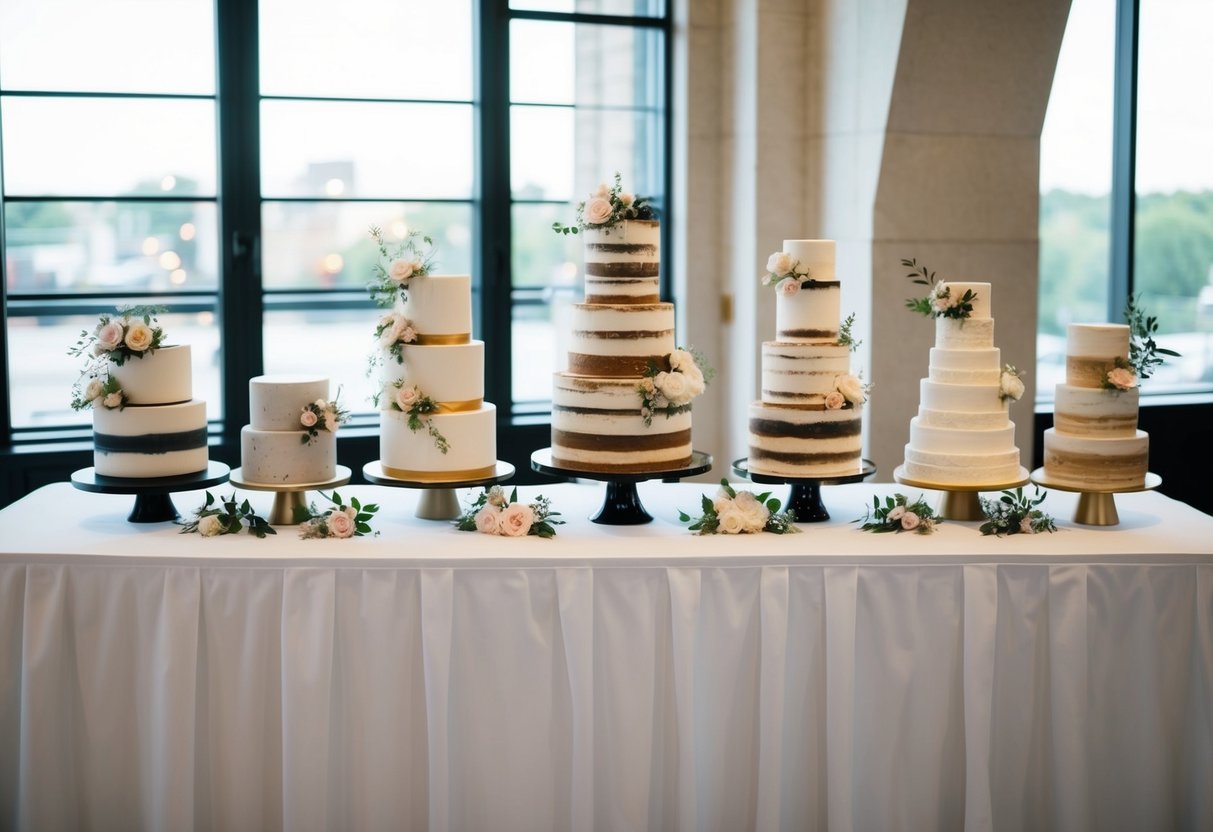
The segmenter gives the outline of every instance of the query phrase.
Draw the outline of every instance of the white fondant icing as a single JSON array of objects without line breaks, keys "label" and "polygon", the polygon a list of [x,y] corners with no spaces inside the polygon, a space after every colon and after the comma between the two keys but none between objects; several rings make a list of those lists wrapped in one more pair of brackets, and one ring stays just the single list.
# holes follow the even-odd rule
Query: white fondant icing
[{"label": "white fondant icing", "polygon": [[[799,263],[798,272],[809,270],[812,280],[833,281],[837,279],[835,275],[836,244],[834,240],[784,240],[782,251],[787,252]],[[834,322],[837,323],[837,315]]]},{"label": "white fondant icing", "polygon": [[192,378],[191,351],[189,345],[161,346],[152,353],[138,357],[128,357],[121,366],[110,363],[109,374],[118,381],[129,405],[154,405],[187,402],[192,398]]},{"label": "white fondant icing", "polygon": [[385,358],[384,371],[384,388],[400,379],[407,385],[416,385],[429,397],[440,402],[459,402],[484,398],[484,342],[472,340],[469,344],[451,345],[404,345],[402,349],[403,364],[390,355]]},{"label": "white fondant icing", "polygon": [[302,441],[307,432],[300,430],[261,430],[246,425],[241,432],[241,472],[245,481],[270,484],[297,484],[323,482],[333,479],[336,471],[336,434],[321,430],[306,444]]},{"label": "white fondant icing", "polygon": [[467,275],[429,275],[410,280],[407,289],[408,299],[403,306],[403,314],[412,321],[417,332],[422,335],[470,335],[472,328],[471,295],[471,278]]},{"label": "white fondant icing", "polygon": [[319,400],[329,400],[330,387],[328,377],[299,374],[277,374],[254,377],[249,382],[250,410],[250,425],[259,431],[295,431],[301,428],[300,418],[305,407]]},{"label": "white fondant icing", "polygon": [[776,289],[776,335],[780,341],[821,341],[832,342],[836,340],[840,323],[840,287],[836,285],[823,286],[806,283],[795,294],[787,295]]},{"label": "white fondant icing", "polygon": [[494,404],[486,403],[476,410],[452,413],[439,413],[429,416],[435,428],[447,439],[450,448],[444,455],[435,445],[434,439],[425,428],[413,432],[408,426],[408,415],[400,411],[386,410],[380,411],[380,461],[385,466],[400,470],[440,473],[446,471],[462,471],[487,468],[494,465],[497,459],[496,436],[496,409]]},{"label": "white fondant icing", "polygon": [[[128,406],[120,410],[100,407],[94,409],[93,418],[95,433],[121,437],[151,437],[205,430],[207,425],[205,401],[191,400],[186,402],[164,405]],[[94,449],[94,465],[96,473],[103,476],[141,478],[161,477],[183,475],[205,470],[209,460],[208,449],[205,442],[199,447],[161,453],[117,452]]]},{"label": "white fondant icing", "polygon": [[1118,324],[1068,324],[1067,329],[1067,356],[1085,357],[1109,360],[1117,357],[1127,359],[1129,352],[1130,331],[1128,325]]}]

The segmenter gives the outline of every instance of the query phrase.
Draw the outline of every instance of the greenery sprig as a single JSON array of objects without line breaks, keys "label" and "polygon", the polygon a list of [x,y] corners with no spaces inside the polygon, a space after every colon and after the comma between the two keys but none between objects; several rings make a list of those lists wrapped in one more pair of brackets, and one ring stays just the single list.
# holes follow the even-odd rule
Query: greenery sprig
[{"label": "greenery sprig", "polygon": [[851,352],[855,352],[863,342],[854,338],[852,331],[855,322],[856,314],[852,312],[846,318],[840,325],[839,332],[836,344],[840,346],[847,346]]},{"label": "greenery sprig", "polygon": [[556,520],[560,513],[552,510],[550,500],[539,494],[531,504],[519,503],[516,487],[507,498],[501,486],[493,486],[482,491],[454,523],[456,530],[494,535],[518,537],[532,535],[549,540],[557,534],[554,526],[564,524],[564,520]]},{"label": "greenery sprig", "polygon": [[225,500],[216,501],[215,497],[208,491],[205,495],[205,502],[195,513],[194,518],[177,523],[182,526],[180,533],[198,533],[205,537],[238,533],[247,526],[247,533],[263,539],[267,534],[276,534],[275,530],[266,520],[255,513],[247,499],[237,504],[234,493]]},{"label": "greenery sprig", "polygon": [[109,376],[103,379],[99,377],[90,377],[86,382],[82,376],[74,386],[71,407],[77,411],[90,407],[104,407],[108,409],[124,409],[126,402],[126,396],[117,378]]},{"label": "greenery sprig", "polygon": [[421,391],[417,385],[406,385],[403,378],[392,382],[393,394],[389,402],[389,408],[407,414],[407,424],[410,430],[414,432],[425,429],[434,441],[435,447],[445,455],[449,450],[449,442],[433,423],[430,416],[442,409],[436,401]]},{"label": "greenery sprig", "polygon": [[1149,316],[1140,308],[1137,297],[1130,296],[1125,306],[1124,317],[1130,329],[1130,340],[1128,366],[1141,380],[1148,379],[1157,367],[1165,362],[1161,356],[1180,357],[1178,352],[1158,346],[1154,339],[1158,329],[1158,322],[1156,316]]},{"label": "greenery sprig", "polygon": [[928,317],[944,317],[964,320],[971,316],[976,295],[970,288],[959,297],[953,297],[951,290],[945,281],[937,281],[936,274],[924,265],[919,265],[914,258],[901,260],[902,265],[913,270],[905,276],[915,284],[927,286],[930,290],[925,297],[906,299],[905,304],[907,308]]},{"label": "greenery sprig", "polygon": [[1056,531],[1055,521],[1051,517],[1037,507],[1046,499],[1047,493],[1034,486],[1034,497],[1025,496],[1022,486],[1013,491],[1009,490],[1003,491],[998,501],[980,496],[979,501],[982,512],[987,521],[978,528],[983,535],[994,535],[998,536],[1022,533],[1031,534]]},{"label": "greenery sprig", "polygon": [[687,529],[699,535],[720,534],[740,534],[766,532],[777,534],[799,533],[800,529],[795,524],[795,516],[791,510],[780,512],[781,502],[766,492],[757,495],[748,491],[739,492],[732,488],[726,479],[721,479],[721,488],[715,499],[701,495],[702,516],[694,517],[683,511],[679,511],[679,521],[690,524]]},{"label": "greenery sprig", "polygon": [[866,511],[864,516],[852,522],[862,523],[859,530],[880,533],[911,531],[920,534],[931,534],[942,520],[921,496],[912,502],[903,494],[897,493],[890,497],[886,497],[883,503],[878,495],[873,496],[872,507]]},{"label": "greenery sprig", "polygon": [[343,538],[372,534],[370,523],[380,507],[376,504],[362,504],[356,497],[352,497],[347,505],[338,492],[334,491],[331,496],[318,491],[333,507],[323,510],[318,510],[314,502],[307,506],[297,505],[294,509],[294,522],[299,525],[301,539],[326,538],[330,537]]},{"label": "greenery sprig", "polygon": [[601,183],[590,199],[579,203],[576,209],[577,221],[575,225],[567,226],[558,221],[553,222],[552,229],[557,233],[566,235],[579,233],[581,229],[600,228],[608,228],[624,220],[657,220],[657,212],[646,198],[623,192],[620,173],[616,171],[613,187],[608,187],[605,183]]},{"label": "greenery sprig", "polygon": [[432,273],[435,264],[432,238],[410,228],[402,240],[391,245],[385,240],[381,227],[371,225],[369,232],[378,247],[379,255],[372,268],[374,280],[367,287],[371,299],[380,307],[392,307],[398,299],[402,302],[406,300],[409,282],[414,278],[426,276]]},{"label": "greenery sprig", "polygon": [[304,430],[304,434],[301,438],[301,444],[307,445],[314,441],[320,430],[336,433],[341,425],[349,420],[350,414],[348,410],[341,407],[340,401],[341,387],[331,401],[320,399],[303,407],[300,418],[300,423]]}]

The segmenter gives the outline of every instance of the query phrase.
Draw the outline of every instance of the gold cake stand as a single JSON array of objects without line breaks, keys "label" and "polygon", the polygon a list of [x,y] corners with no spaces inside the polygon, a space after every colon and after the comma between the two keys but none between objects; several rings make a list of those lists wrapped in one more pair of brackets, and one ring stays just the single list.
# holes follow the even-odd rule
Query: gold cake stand
[{"label": "gold cake stand", "polygon": [[983,519],[979,498],[981,492],[1000,491],[1025,485],[1030,479],[1027,469],[1020,466],[1020,477],[1014,481],[976,485],[958,485],[938,483],[910,478],[904,474],[904,466],[898,466],[894,471],[894,480],[903,485],[944,492],[944,496],[938,512],[943,519],[958,521],[974,521]]},{"label": "gold cake stand", "polygon": [[1162,484],[1162,479],[1158,474],[1146,473],[1143,485],[1134,487],[1111,489],[1102,489],[1087,487],[1078,487],[1057,483],[1049,478],[1043,467],[1031,471],[1031,482],[1046,488],[1081,494],[1072,521],[1078,524],[1097,526],[1112,526],[1120,524],[1114,498],[1117,493],[1133,493],[1154,490]]},{"label": "gold cake stand", "polygon": [[268,519],[269,524],[273,526],[295,525],[295,511],[297,507],[307,508],[307,492],[317,490],[334,488],[347,484],[351,478],[351,471],[347,466],[336,465],[334,478],[322,482],[300,483],[279,483],[275,484],[252,482],[244,479],[242,468],[232,469],[229,479],[231,485],[245,490],[271,492],[275,494],[273,504]]},{"label": "gold cake stand", "polygon": [[492,474],[471,480],[431,481],[405,480],[390,476],[384,471],[381,461],[376,460],[365,464],[362,470],[364,478],[372,484],[394,487],[410,488],[424,490],[414,515],[418,518],[430,520],[455,520],[462,515],[455,489],[493,485],[511,479],[515,473],[515,465],[498,459]]}]

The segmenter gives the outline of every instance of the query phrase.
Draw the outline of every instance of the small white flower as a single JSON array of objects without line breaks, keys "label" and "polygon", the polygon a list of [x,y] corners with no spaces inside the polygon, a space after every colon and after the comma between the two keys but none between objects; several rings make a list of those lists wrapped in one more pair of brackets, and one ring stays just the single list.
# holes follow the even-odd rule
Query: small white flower
[{"label": "small white flower", "polygon": [[725,534],[741,534],[747,530],[747,526],[746,519],[743,513],[734,507],[729,506],[725,511],[718,513],[718,532]]},{"label": "small white flower", "polygon": [[336,432],[339,426],[335,415],[330,409],[329,411],[325,411],[323,419],[324,423],[324,429],[329,432]]},{"label": "small white flower", "polygon": [[660,373],[654,380],[656,387],[667,400],[674,406],[681,406],[689,403],[692,397],[687,379],[684,374],[676,372]]},{"label": "small white flower", "polygon": [[104,385],[99,379],[91,379],[84,391],[84,399],[91,402],[103,395]]},{"label": "small white flower", "polygon": [[492,486],[487,493],[487,504],[500,508],[504,508],[508,503],[504,490],[501,486]]},{"label": "small white flower", "polygon": [[224,525],[219,515],[212,515],[201,516],[198,521],[197,530],[199,534],[205,537],[216,536],[222,532]]},{"label": "small white flower", "polygon": [[389,278],[397,284],[401,284],[408,280],[413,276],[414,270],[414,261],[401,258],[392,261],[389,266],[388,271]]},{"label": "small white flower", "polygon": [[835,382],[835,388],[850,402],[855,405],[861,405],[866,402],[866,396],[862,382],[854,376],[849,374],[836,377]]},{"label": "small white flower", "polygon": [[116,391],[105,396],[102,402],[104,406],[111,409],[120,407],[123,403],[123,400],[121,391]]},{"label": "small white flower", "polygon": [[1025,389],[1023,381],[1016,375],[1004,371],[1000,377],[1000,395],[1004,398],[1008,398],[1018,401],[1024,393]]},{"label": "small white flower", "polygon": [[746,491],[738,492],[733,504],[741,514],[745,522],[747,532],[761,532],[770,518],[770,511],[763,503],[759,502],[753,493]]},{"label": "small white flower", "polygon": [[675,371],[687,372],[688,368],[695,367],[695,362],[694,357],[690,352],[681,349],[677,349],[668,355],[668,359],[671,369]]},{"label": "small white flower", "polygon": [[768,272],[774,275],[779,276],[785,275],[793,271],[796,263],[791,254],[787,252],[779,251],[770,255],[767,262],[767,268]]}]

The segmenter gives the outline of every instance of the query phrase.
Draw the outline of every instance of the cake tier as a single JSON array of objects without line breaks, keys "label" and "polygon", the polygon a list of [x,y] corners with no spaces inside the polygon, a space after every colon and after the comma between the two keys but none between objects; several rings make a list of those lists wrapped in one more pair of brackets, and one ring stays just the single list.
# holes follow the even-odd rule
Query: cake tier
[{"label": "cake tier", "polygon": [[979,454],[995,454],[1015,450],[1014,424],[1005,420],[1001,426],[989,428],[966,429],[949,427],[941,427],[924,423],[919,417],[913,417],[910,423],[910,439],[909,446],[918,451],[930,453]]},{"label": "cake tier", "polygon": [[415,432],[408,427],[408,414],[395,410],[381,410],[380,441],[380,461],[386,474],[399,479],[418,481],[455,481],[476,479],[491,476],[495,469],[497,458],[495,404],[483,403],[479,408],[469,411],[433,414],[428,417],[436,431],[446,438],[449,446],[445,455],[435,444],[434,439],[424,426]]},{"label": "cake tier", "polygon": [[206,408],[203,401],[191,400],[186,402],[163,405],[127,406],[121,410],[100,408],[93,409],[95,473],[103,476],[138,478],[167,477],[195,473],[207,469],[208,461]]},{"label": "cake tier", "polygon": [[1046,477],[1058,485],[1081,489],[1123,489],[1143,486],[1148,467],[1148,434],[1138,429],[1132,436],[1116,437],[1070,436],[1050,427],[1044,434],[1044,466]]},{"label": "cake tier", "polygon": [[935,319],[936,327],[935,347],[956,350],[985,350],[994,347],[994,319],[959,319],[940,317]]},{"label": "cake tier", "polygon": [[660,227],[658,221],[626,220],[608,228],[590,228],[583,232],[585,247],[585,293],[587,303],[617,304],[656,303],[659,297]]},{"label": "cake tier", "polygon": [[779,341],[824,341],[832,343],[837,340],[840,320],[840,284],[835,281],[814,280],[803,283],[797,293],[786,295],[776,289],[776,336]]},{"label": "cake tier", "polygon": [[752,472],[777,476],[805,477],[843,475],[858,473],[861,465],[862,427],[862,407],[834,410],[778,407],[755,401],[749,408],[749,468]]},{"label": "cake tier", "polygon": [[1111,437],[1132,437],[1136,433],[1139,409],[1139,391],[1136,387],[1128,390],[1097,389],[1060,384],[1055,387],[1055,404],[1054,427],[1058,432],[1074,436]]},{"label": "cake tier", "polygon": [[817,344],[798,342],[769,341],[762,344],[761,400],[766,404],[823,406],[826,394],[835,389],[835,379],[840,375],[847,375],[850,370],[850,352],[848,347],[834,344]]},{"label": "cake tier", "polygon": [[576,304],[573,308],[573,329],[569,360],[569,372],[579,375],[606,377],[634,377],[643,375],[651,363],[661,364],[675,348],[674,333],[674,305],[669,303],[650,304]]},{"label": "cake tier", "polygon": [[418,344],[440,344],[467,343],[471,339],[472,322],[471,299],[471,278],[467,275],[430,275],[409,280],[403,313],[411,321],[418,335]]},{"label": "cake tier", "polygon": [[1070,324],[1067,328],[1067,383],[1076,387],[1100,388],[1105,374],[1116,366],[1116,358],[1126,362],[1129,352],[1129,327],[1125,325],[1099,324]]},{"label": "cake tier", "polygon": [[930,349],[929,362],[929,379],[936,382],[961,385],[978,385],[999,384],[1001,374],[1000,353],[999,348],[959,349],[948,349],[935,347]]},{"label": "cake tier", "polygon": [[802,272],[808,270],[812,279],[822,281],[835,281],[836,242],[832,240],[784,240],[782,251],[788,252],[798,264],[797,271]]},{"label": "cake tier", "polygon": [[902,470],[904,475],[911,480],[957,486],[979,486],[1000,485],[1017,481],[1021,475],[1019,449],[989,454],[966,454],[950,452],[930,452],[919,450],[907,444],[905,448],[905,460]]},{"label": "cake tier", "polygon": [[298,374],[281,374],[253,377],[249,382],[250,408],[250,426],[261,431],[297,431],[300,427],[300,417],[304,408],[318,400],[329,400],[329,379],[321,376]]},{"label": "cake tier", "polygon": [[121,366],[111,363],[108,372],[120,385],[125,395],[128,405],[159,405],[186,402],[192,399],[192,374],[190,346],[186,345],[162,346],[152,353],[136,357],[128,357]]},{"label": "cake tier", "polygon": [[991,315],[991,284],[984,282],[959,282],[947,281],[946,284],[950,291],[948,296],[955,301],[959,301],[968,290],[973,292],[972,304],[973,309],[969,318],[970,321],[989,319]]},{"label": "cake tier", "polygon": [[334,479],[336,468],[336,434],[321,430],[305,445],[306,432],[301,430],[264,430],[245,425],[241,432],[241,472],[245,482],[272,484],[299,484],[325,482]]},{"label": "cake tier", "polygon": [[555,465],[585,471],[619,473],[637,473],[675,469],[688,465],[692,455],[692,415],[689,410],[669,416],[657,413],[646,426],[640,410],[639,378],[589,378],[558,372],[554,381],[552,419],[552,458]]},{"label": "cake tier", "polygon": [[999,396],[999,384],[967,385],[940,383],[924,378],[920,382],[920,407],[925,410],[951,411],[965,413],[986,413],[997,412],[1003,414],[1004,418],[1007,411],[1007,405]]},{"label": "cake tier", "polygon": [[464,402],[478,402],[484,396],[484,342],[473,340],[466,344],[436,346],[402,345],[403,364],[391,357],[387,357],[384,372],[385,386],[402,379],[406,385],[416,385],[428,396],[437,401],[453,403]]}]

